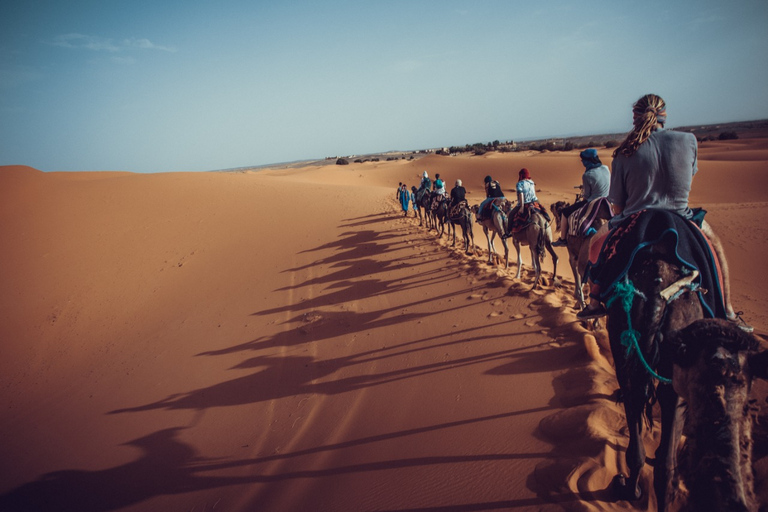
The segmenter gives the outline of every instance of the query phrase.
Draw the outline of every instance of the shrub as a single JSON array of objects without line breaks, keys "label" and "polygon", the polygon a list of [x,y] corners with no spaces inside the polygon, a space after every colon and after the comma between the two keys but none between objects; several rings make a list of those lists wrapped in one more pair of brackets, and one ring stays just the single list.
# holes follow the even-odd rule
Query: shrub
[{"label": "shrub", "polygon": [[734,140],[739,138],[737,133],[732,131],[730,132],[723,132],[718,136],[718,140]]},{"label": "shrub", "polygon": [[616,147],[619,145],[618,141],[614,140],[610,140],[605,142],[605,148],[611,148]]},{"label": "shrub", "polygon": [[348,165],[349,163],[350,162],[346,159],[344,158],[340,158],[336,160],[336,165]]},{"label": "shrub", "polygon": [[573,150],[575,146],[574,146],[573,142],[569,141],[566,141],[563,147],[564,152],[565,151],[569,151]]}]

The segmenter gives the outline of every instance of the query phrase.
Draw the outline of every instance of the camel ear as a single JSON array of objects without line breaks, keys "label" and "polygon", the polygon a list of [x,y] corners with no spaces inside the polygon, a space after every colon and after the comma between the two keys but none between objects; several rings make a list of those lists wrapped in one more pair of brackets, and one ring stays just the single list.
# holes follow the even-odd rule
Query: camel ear
[{"label": "camel ear", "polygon": [[673,363],[684,368],[688,368],[694,364],[694,355],[688,343],[685,342],[686,338],[683,331],[673,331],[665,336],[664,341],[667,348],[665,352],[671,359]]},{"label": "camel ear", "polygon": [[748,356],[749,367],[753,376],[763,379],[768,379],[768,351],[764,351],[755,353]]}]

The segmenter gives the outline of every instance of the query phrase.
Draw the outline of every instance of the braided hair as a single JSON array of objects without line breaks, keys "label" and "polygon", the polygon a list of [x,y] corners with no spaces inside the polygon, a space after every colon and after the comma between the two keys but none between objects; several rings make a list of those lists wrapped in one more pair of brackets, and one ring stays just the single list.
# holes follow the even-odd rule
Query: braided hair
[{"label": "braided hair", "polygon": [[637,150],[640,145],[648,139],[653,131],[655,131],[657,123],[663,125],[666,123],[666,106],[664,100],[660,97],[654,94],[647,94],[639,99],[633,106],[633,122],[634,126],[632,130],[618,148],[613,153],[614,158],[621,154],[628,156],[632,156]]}]

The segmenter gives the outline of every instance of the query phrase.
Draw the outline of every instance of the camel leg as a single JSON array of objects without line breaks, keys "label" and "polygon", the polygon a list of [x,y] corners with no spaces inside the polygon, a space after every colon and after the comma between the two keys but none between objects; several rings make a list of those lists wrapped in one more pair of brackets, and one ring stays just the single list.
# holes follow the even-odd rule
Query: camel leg
[{"label": "camel leg", "polygon": [[702,222],[701,231],[709,240],[716,254],[719,261],[722,274],[723,288],[723,297],[727,315],[730,319],[735,315],[733,306],[731,302],[729,274],[729,269],[722,243],[719,238],[714,232],[706,220]]},{"label": "camel leg", "polygon": [[534,284],[532,289],[538,289],[540,281],[541,275],[541,262],[539,258],[537,246],[533,244],[529,244],[532,259],[532,263],[534,268],[535,274]]},{"label": "camel leg", "polygon": [[508,268],[509,253],[509,249],[508,244],[506,239],[502,237],[503,238],[501,238],[504,249],[505,259],[505,270],[509,269]]},{"label": "camel leg", "polygon": [[677,453],[683,424],[682,417],[682,402],[670,384],[659,384],[657,392],[658,399],[661,411],[661,436],[659,445],[655,453],[654,482],[654,487],[657,500],[657,509],[662,512],[673,498],[677,487],[676,483],[677,477]]},{"label": "camel leg", "polygon": [[643,400],[632,396],[632,390],[622,386],[623,390],[630,391],[624,397],[624,406],[629,436],[629,442],[625,454],[625,458],[629,476],[625,480],[619,475],[614,480],[614,491],[618,499],[633,501],[640,499],[643,494],[639,485],[639,478],[641,470],[645,462],[645,449],[641,439],[642,429]]},{"label": "camel leg", "polygon": [[[493,264],[493,256],[495,255],[495,251],[492,242],[491,236],[489,232],[489,229],[485,226],[484,225],[483,229],[486,236],[488,246],[489,260],[488,259],[489,264]],[[493,235],[494,237],[495,235],[495,231]]]},{"label": "camel leg", "polygon": [[517,254],[517,270],[515,278],[518,279],[521,277],[522,261],[520,246],[520,242],[519,241],[515,239],[514,242],[513,241]]},{"label": "camel leg", "polygon": [[553,262],[553,286],[557,287],[560,286],[560,281],[557,275],[557,265],[559,258],[554,250],[552,245],[551,234],[551,230],[548,229],[548,235],[549,235],[545,241],[545,248],[550,254],[552,258]]},{"label": "camel leg", "polygon": [[577,261],[573,256],[569,254],[569,263],[571,267],[574,279],[575,287],[574,296],[578,302],[581,309],[583,309],[586,305],[583,288],[583,284],[581,280],[581,275],[578,269]]}]

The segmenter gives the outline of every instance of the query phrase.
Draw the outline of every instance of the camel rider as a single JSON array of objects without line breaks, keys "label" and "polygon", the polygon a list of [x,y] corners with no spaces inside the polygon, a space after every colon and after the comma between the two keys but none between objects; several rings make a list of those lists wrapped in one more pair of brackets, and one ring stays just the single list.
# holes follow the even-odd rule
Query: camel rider
[{"label": "camel rider", "polygon": [[433,184],[433,193],[432,210],[435,210],[441,202],[445,200],[446,194],[445,185],[443,181],[440,177],[440,174],[436,174],[436,178]]},{"label": "camel rider", "polygon": [[477,212],[476,217],[477,222],[481,222],[483,220],[485,213],[485,209],[488,208],[490,203],[499,198],[501,199],[505,199],[500,183],[492,178],[491,176],[485,176],[484,183],[486,194],[486,199],[481,204]]},{"label": "camel rider", "polygon": [[[723,283],[723,296],[726,318],[746,332],[753,332],[753,328],[741,319],[741,313],[734,310],[731,301],[729,269],[721,241],[704,218],[704,210],[693,211],[689,206],[689,195],[693,179],[698,170],[697,163],[697,138],[689,133],[666,130],[666,104],[662,98],[654,94],[646,94],[633,105],[633,129],[613,154],[612,170],[608,197],[615,213],[614,218],[593,236],[591,245],[603,244],[609,228],[618,227],[623,220],[633,214],[649,208],[654,208],[672,211],[689,220],[699,220],[701,232],[705,235],[717,257]],[[607,310],[597,299],[600,292],[599,286],[592,282],[589,305],[576,316],[581,319],[595,318],[607,314]]]},{"label": "camel rider", "polygon": [[[516,185],[517,203],[510,213],[509,217],[513,222],[513,226],[521,226],[527,224],[530,219],[531,210],[536,209],[544,216],[547,221],[551,220],[545,209],[541,206],[536,195],[535,184],[531,178],[530,171],[526,168],[519,170],[519,179]],[[507,232],[502,238],[506,238],[511,235]]]},{"label": "camel rider", "polygon": [[424,170],[422,176],[422,177],[419,189],[423,189],[428,191],[432,189],[431,188],[432,183],[430,179],[426,170]]},{"label": "camel rider", "polygon": [[449,214],[453,217],[457,216],[459,212],[457,212],[459,205],[463,203],[466,204],[466,189],[462,185],[462,180],[456,179],[455,185],[452,189],[450,193],[450,205]]},{"label": "camel rider", "polygon": [[466,190],[463,186],[461,179],[457,179],[453,188],[450,193],[451,201],[451,208],[466,200]]},{"label": "camel rider", "polygon": [[421,202],[424,195],[431,191],[432,183],[430,179],[426,170],[423,172],[421,181],[418,189],[415,194],[415,198],[417,202]]},{"label": "camel rider", "polygon": [[551,245],[555,246],[567,246],[568,218],[571,214],[595,199],[608,196],[610,185],[610,172],[607,166],[603,165],[598,155],[597,151],[593,148],[583,150],[580,154],[581,161],[586,169],[582,176],[582,200],[577,202],[561,211],[560,228],[560,238]]}]

